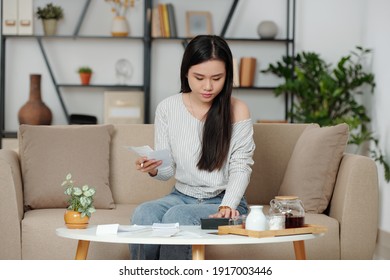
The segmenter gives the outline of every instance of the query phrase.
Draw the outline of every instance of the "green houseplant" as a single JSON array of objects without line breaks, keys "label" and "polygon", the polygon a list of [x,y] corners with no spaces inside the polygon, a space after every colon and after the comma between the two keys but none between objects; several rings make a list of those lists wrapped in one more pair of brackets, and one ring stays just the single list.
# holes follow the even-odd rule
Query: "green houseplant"
[{"label": "green houseplant", "polygon": [[91,68],[87,66],[83,66],[79,68],[78,68],[77,72],[79,73],[82,86],[83,85],[89,85],[91,78],[93,72]]},{"label": "green houseplant", "polygon": [[284,79],[284,83],[280,84],[275,90],[275,95],[286,94],[293,96],[294,100],[289,115],[292,121],[303,123],[317,123],[322,126],[328,126],[346,122],[350,128],[350,137],[349,144],[359,148],[368,143],[368,150],[372,158],[384,166],[385,180],[390,182],[390,169],[379,147],[378,139],[374,135],[370,128],[371,120],[364,105],[358,99],[366,92],[374,93],[375,83],[375,78],[373,74],[365,71],[363,66],[364,60],[372,50],[356,46],[356,51],[352,51],[349,55],[342,57],[335,67],[325,62],[316,52],[300,52],[295,57],[284,56],[282,60],[268,66],[262,73],[271,73]]},{"label": "green houseplant", "polygon": [[69,206],[68,207],[64,217],[66,225],[70,228],[85,228],[87,225],[92,213],[97,212],[93,205],[94,197],[96,192],[95,188],[85,185],[81,187],[74,186],[74,181],[72,180],[72,176],[69,172],[62,184],[62,187],[66,187],[64,193],[70,197],[68,201]]},{"label": "green houseplant", "polygon": [[53,35],[56,33],[57,27],[57,21],[63,18],[64,15],[62,7],[51,4],[53,3],[49,3],[42,7],[38,7],[36,12],[36,16],[37,18],[42,20],[45,35]]}]

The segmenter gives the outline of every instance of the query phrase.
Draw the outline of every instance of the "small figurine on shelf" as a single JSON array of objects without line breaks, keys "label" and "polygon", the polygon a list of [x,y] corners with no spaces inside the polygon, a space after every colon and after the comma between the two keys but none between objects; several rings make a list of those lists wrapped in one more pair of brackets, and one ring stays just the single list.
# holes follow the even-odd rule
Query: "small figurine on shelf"
[{"label": "small figurine on shelf", "polygon": [[81,84],[84,85],[88,85],[90,84],[90,80],[93,72],[91,68],[86,66],[85,66],[78,68],[78,72],[80,76]]},{"label": "small figurine on shelf", "polygon": [[111,28],[111,32],[112,36],[124,37],[129,35],[130,31],[129,32],[130,29],[127,20],[125,16],[127,11],[129,8],[133,8],[135,5],[135,0],[104,0],[107,2],[111,5],[112,9],[112,12],[114,12],[115,16],[113,20]]}]

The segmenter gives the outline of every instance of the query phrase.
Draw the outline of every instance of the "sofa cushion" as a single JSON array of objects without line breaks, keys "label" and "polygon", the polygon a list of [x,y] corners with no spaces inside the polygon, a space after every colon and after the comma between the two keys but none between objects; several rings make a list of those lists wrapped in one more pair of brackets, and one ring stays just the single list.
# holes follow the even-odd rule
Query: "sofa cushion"
[{"label": "sofa cushion", "polygon": [[68,196],[64,194],[64,189],[61,185],[67,174],[71,173],[76,186],[88,185],[96,188],[94,203],[95,208],[108,209],[115,208],[113,197],[109,185],[109,164],[111,135],[113,131],[113,125],[83,125],[61,126],[43,126],[21,125],[19,131],[19,150],[21,161],[22,174],[24,190],[24,204],[28,209],[59,208],[67,207]]},{"label": "sofa cushion", "polygon": [[303,132],[296,144],[290,159],[279,191],[279,195],[296,195],[302,200],[306,212],[316,213],[320,213],[324,212],[328,205],[332,195],[339,165],[348,140],[349,132],[347,124],[341,124],[334,126],[320,128],[317,124],[310,124]]}]

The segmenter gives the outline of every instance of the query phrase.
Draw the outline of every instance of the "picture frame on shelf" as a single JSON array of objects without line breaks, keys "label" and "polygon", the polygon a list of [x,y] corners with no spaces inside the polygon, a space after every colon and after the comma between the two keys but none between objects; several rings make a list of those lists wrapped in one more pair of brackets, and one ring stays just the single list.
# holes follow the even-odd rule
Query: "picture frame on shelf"
[{"label": "picture frame on shelf", "polygon": [[104,124],[144,124],[144,91],[104,91]]},{"label": "picture frame on shelf", "polygon": [[212,26],[212,16],[210,12],[206,11],[187,11],[186,14],[186,22],[187,36],[190,37],[194,37],[198,35],[211,35],[213,31]]}]

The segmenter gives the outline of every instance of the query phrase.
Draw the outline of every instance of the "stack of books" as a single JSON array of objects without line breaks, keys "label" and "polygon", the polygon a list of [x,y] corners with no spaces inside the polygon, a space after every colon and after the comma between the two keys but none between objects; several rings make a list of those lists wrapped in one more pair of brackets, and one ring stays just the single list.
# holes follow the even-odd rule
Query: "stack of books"
[{"label": "stack of books", "polygon": [[152,37],[157,37],[172,38],[177,37],[177,33],[175,13],[173,4],[169,3],[165,4],[160,3],[153,9],[152,14]]}]

